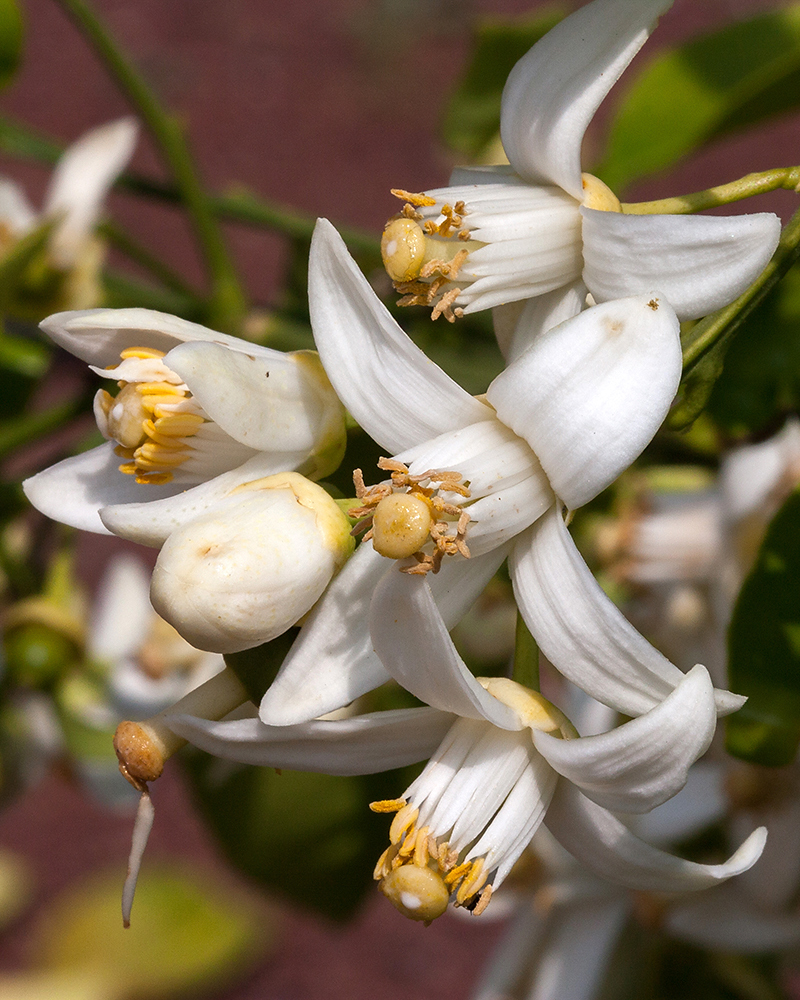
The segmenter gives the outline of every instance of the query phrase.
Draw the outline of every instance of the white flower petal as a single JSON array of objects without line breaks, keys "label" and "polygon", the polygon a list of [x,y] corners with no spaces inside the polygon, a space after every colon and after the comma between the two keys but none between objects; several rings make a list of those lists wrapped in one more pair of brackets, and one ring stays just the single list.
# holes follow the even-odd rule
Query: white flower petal
[{"label": "white flower petal", "polygon": [[[184,482],[172,483],[162,487],[147,484],[135,485],[137,502],[129,502],[131,497],[125,496],[118,500],[112,496],[102,506],[100,517],[105,528],[120,536],[147,546],[160,547],[171,532],[188,521],[204,514],[238,486],[268,476],[288,471],[305,457],[305,453],[295,454],[258,453],[238,467],[193,486]],[[134,477],[115,472],[118,479],[132,481]],[[66,520],[59,512],[58,520]],[[171,493],[158,492],[171,489]],[[45,475],[53,470],[46,470]]]},{"label": "white flower petal", "polygon": [[99,447],[64,460],[33,476],[23,482],[23,490],[33,506],[52,519],[80,529],[102,534],[112,533],[99,518],[99,509],[109,504],[127,504],[144,496],[159,500],[186,489],[186,484],[138,485],[133,477],[119,472],[120,458],[114,454],[115,442],[107,442]]},{"label": "white flower petal", "polygon": [[372,713],[341,720],[316,720],[297,725],[275,727],[266,725],[258,719],[212,722],[185,715],[166,716],[164,721],[175,733],[209,753],[222,758],[248,764],[342,775],[369,774],[408,765],[429,757],[438,747],[454,720],[452,716],[429,707]]},{"label": "white flower petal", "polygon": [[586,288],[581,280],[564,286],[551,292],[529,299],[519,315],[509,341],[505,354],[509,364],[518,359],[540,334],[568,320],[580,313],[585,306]]},{"label": "white flower petal", "polygon": [[370,630],[376,653],[395,680],[421,700],[434,707],[473,719],[485,719],[501,729],[517,730],[523,727],[515,712],[487,693],[465,666],[450,638],[425,578],[402,573],[396,568],[385,575],[378,585],[370,609]]},{"label": "white flower petal", "polygon": [[164,360],[164,364],[183,378],[193,396],[211,419],[235,440],[259,451],[312,451],[331,416],[343,420],[344,414],[336,402],[333,392],[311,352],[288,354],[276,351],[252,355],[210,342],[185,343],[173,349]]},{"label": "white flower petal", "polygon": [[103,576],[94,605],[88,643],[89,651],[93,658],[112,664],[124,658],[133,656],[145,640],[150,626],[155,617],[149,598],[150,573],[140,559],[128,554],[122,554],[112,560]]},{"label": "white flower petal", "polygon": [[[635,832],[648,842],[658,845],[666,845],[685,840],[699,833],[714,823],[722,821],[728,810],[728,802],[724,787],[724,772],[719,763],[708,760],[698,761],[689,771],[687,783],[675,796],[649,813],[636,817]],[[770,827],[770,845],[772,841],[772,831]]]},{"label": "white flower petal", "polygon": [[501,133],[505,152],[515,171],[527,181],[557,183],[577,199],[582,200],[580,154],[584,132],[599,105],[646,39],[658,16],[670,7],[672,0],[594,0],[564,20],[544,36],[514,67],[502,93]]},{"label": "white flower petal", "polygon": [[59,160],[54,170],[43,211],[46,217],[63,216],[51,239],[51,251],[57,266],[66,268],[74,265],[82,245],[97,222],[103,202],[111,186],[130,159],[136,142],[139,127],[134,119],[124,118],[92,130],[70,146]]},{"label": "white flower petal", "polygon": [[737,522],[756,512],[763,512],[768,506],[770,495],[779,488],[783,480],[796,475],[800,467],[800,421],[795,417],[790,417],[780,432],[765,441],[732,449],[724,456],[720,470],[721,501],[726,519],[731,522]]},{"label": "white flower petal", "polygon": [[615,479],[637,457],[662,423],[677,389],[682,367],[679,328],[674,312],[658,292],[596,306],[537,337],[521,357],[493,381],[486,394],[501,420],[529,443],[539,459],[557,495],[572,509],[588,502]]},{"label": "white flower petal", "polygon": [[661,892],[681,892],[706,888],[747,870],[757,861],[763,849],[767,834],[764,827],[759,828],[745,841],[726,863],[714,865],[703,865],[670,855],[638,839],[612,814],[587,798],[573,784],[560,780],[545,821],[548,828],[566,849],[599,876],[632,889]]},{"label": "white flower petal", "polygon": [[[637,632],[600,588],[571,539],[559,511],[554,508],[516,542],[509,564],[519,609],[545,655],[563,675],[594,697],[628,715],[638,716],[657,706],[680,682],[684,675]],[[715,691],[718,714],[726,714],[742,706],[744,699],[725,691]]]},{"label": "white flower petal", "polygon": [[574,783],[592,800],[610,809],[635,813],[646,812],[670,798],[685,785],[689,768],[708,749],[716,727],[716,715],[713,685],[706,669],[699,665],[691,670],[664,701],[649,712],[605,734],[570,740],[559,739],[543,732],[533,731],[534,744],[557,772]]},{"label": "white flower petal", "polygon": [[486,407],[463,390],[413,344],[383,306],[349,254],[340,236],[328,221],[318,219],[309,259],[309,303],[314,335],[325,369],[338,395],[357,421],[390,454],[415,446],[448,430],[486,419]]},{"label": "white flower petal", "polygon": [[658,287],[681,320],[702,317],[728,304],[745,290],[763,270],[776,249],[780,233],[780,221],[775,215],[764,213],[734,216],[632,215],[583,208],[584,282],[598,301],[647,292],[652,287]]},{"label": "white flower petal", "polygon": [[51,315],[39,325],[55,343],[89,364],[104,367],[119,364],[120,352],[133,346],[150,347],[166,353],[180,343],[196,341],[208,341],[253,355],[274,356],[277,352],[166,313],[140,308],[110,309],[99,308],[61,312]]},{"label": "white flower petal", "polygon": [[37,224],[37,215],[27,198],[26,194],[18,184],[7,178],[0,178],[0,221],[13,236],[22,236]]}]

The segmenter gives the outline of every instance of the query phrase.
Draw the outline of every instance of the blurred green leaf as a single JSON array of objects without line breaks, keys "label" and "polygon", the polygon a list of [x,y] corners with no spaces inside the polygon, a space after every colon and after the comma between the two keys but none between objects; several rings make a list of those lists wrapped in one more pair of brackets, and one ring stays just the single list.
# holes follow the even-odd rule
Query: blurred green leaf
[{"label": "blurred green leaf", "polygon": [[11,81],[18,67],[21,58],[24,36],[24,28],[23,21],[19,7],[15,0],[0,0],[0,90],[8,85]]},{"label": "blurred green leaf", "polygon": [[184,756],[199,806],[231,862],[250,877],[296,901],[330,917],[343,918],[352,913],[372,883],[372,869],[386,844],[387,823],[369,812],[368,803],[379,795],[370,793],[370,780],[359,777],[336,777],[310,773],[243,766],[222,771],[219,761],[192,751]]},{"label": "blurred green leaf", "polygon": [[719,426],[732,436],[753,435],[777,423],[784,413],[800,410],[800,268],[794,267],[768,297],[744,322],[732,341],[724,362],[724,368],[710,395],[708,411]]},{"label": "blurred green leaf", "polygon": [[750,127],[779,112],[798,108],[800,99],[800,3],[729,26],[695,40],[655,58],[628,91],[611,124],[605,159],[594,171],[617,192],[642,177],[667,168],[699,146],[735,130]]},{"label": "blurred green leaf", "polygon": [[800,742],[800,492],[795,492],[771,522],[752,571],[745,581],[735,607],[728,637],[729,655],[729,681],[732,691],[749,696],[741,710],[727,718],[727,748],[732,754],[752,762],[772,766],[787,765],[794,759]]},{"label": "blurred green leaf", "polygon": [[443,125],[443,137],[448,145],[469,159],[477,157],[499,132],[501,95],[507,76],[515,64],[533,45],[569,12],[563,5],[553,5],[539,10],[534,16],[516,20],[504,19],[488,19],[478,24],[469,65],[446,110]]},{"label": "blurred green leaf", "polygon": [[244,970],[264,947],[271,943],[272,929],[250,899],[226,886],[225,891],[195,873],[190,876],[163,866],[154,870],[146,866],[139,881],[130,929],[123,929],[120,911],[120,880],[117,871],[72,886],[49,906],[38,934],[36,952],[42,968],[61,972],[82,971],[103,981],[114,998],[136,1000],[202,993]]}]

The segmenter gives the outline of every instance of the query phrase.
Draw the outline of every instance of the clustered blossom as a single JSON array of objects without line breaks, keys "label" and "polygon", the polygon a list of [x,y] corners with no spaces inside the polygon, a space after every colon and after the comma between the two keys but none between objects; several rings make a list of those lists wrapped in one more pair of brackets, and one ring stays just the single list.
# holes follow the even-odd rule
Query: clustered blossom
[{"label": "clustered blossom", "polygon": [[[737,710],[745,699],[715,686],[705,665],[682,672],[634,629],[600,588],[572,541],[564,518],[607,488],[646,448],[668,412],[681,378],[680,319],[700,317],[737,297],[763,269],[778,243],[779,221],[770,215],[707,218],[625,215],[613,193],[579,167],[583,133],[602,99],[639,49],[668,0],[595,0],[562,22],[517,64],[503,93],[502,136],[511,167],[461,172],[451,188],[402,195],[407,205],[383,234],[386,265],[406,296],[448,317],[492,306],[509,364],[481,397],[470,396],[417,348],[383,306],[328,221],[318,221],[309,261],[309,305],[318,353],[280,354],[147,309],[59,313],[42,324],[47,333],[120,387],[97,392],[95,414],[106,443],[30,478],[24,489],[39,510],[77,527],[116,534],[161,549],[150,590],[154,605],[185,637],[203,648],[229,653],[251,648],[301,624],[299,633],[255,716],[219,721],[231,709],[188,701],[138,732],[167,750],[183,738],[225,759],[353,775],[429,760],[419,777],[401,794],[372,804],[377,812],[393,813],[388,845],[374,872],[382,890],[404,914],[429,923],[452,903],[480,914],[542,825],[593,873],[627,888],[675,893],[712,886],[752,867],[765,845],[764,827],[753,829],[726,863],[700,864],[675,857],[638,838],[626,816],[646,813],[675,795],[711,742],[718,716]],[[448,636],[506,558],[520,615],[555,670],[609,710],[606,731],[586,736],[544,696],[507,678],[474,678]],[[350,514],[367,533],[355,551],[346,514],[316,481],[337,467],[344,453],[344,407],[386,452],[378,467],[391,476],[372,486],[369,470],[357,470]],[[418,709],[327,717],[391,678],[425,704]],[[133,774],[139,788],[161,771]],[[630,720],[614,728],[616,712]]]}]

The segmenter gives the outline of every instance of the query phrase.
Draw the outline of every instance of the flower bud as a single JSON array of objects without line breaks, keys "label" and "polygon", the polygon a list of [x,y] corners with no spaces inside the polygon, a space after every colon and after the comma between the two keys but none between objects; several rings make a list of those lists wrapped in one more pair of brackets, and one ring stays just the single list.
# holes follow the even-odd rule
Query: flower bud
[{"label": "flower bud", "polygon": [[331,579],[354,550],[349,521],[325,490],[296,473],[282,473],[242,485],[203,515],[181,526],[169,535],[156,562],[151,585],[151,600],[156,610],[196,647],[222,653],[236,652],[268,642],[293,625],[312,608]]}]

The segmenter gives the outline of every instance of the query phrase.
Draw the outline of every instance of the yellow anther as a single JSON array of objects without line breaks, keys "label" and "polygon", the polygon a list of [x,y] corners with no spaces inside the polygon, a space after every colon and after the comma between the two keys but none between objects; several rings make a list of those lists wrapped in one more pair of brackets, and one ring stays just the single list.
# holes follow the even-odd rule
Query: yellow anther
[{"label": "yellow anther", "polygon": [[413,219],[401,218],[389,222],[384,231],[381,241],[381,253],[384,265],[390,277],[396,282],[407,282],[417,277],[424,262],[426,240],[424,231]]},{"label": "yellow anther", "polygon": [[445,877],[445,882],[448,886],[452,887],[463,878],[465,877],[472,867],[473,862],[467,861],[453,868]]},{"label": "yellow anther", "polygon": [[473,915],[478,916],[486,909],[492,897],[493,889],[492,884],[485,886],[474,906],[469,907]]},{"label": "yellow anther", "polygon": [[166,354],[158,349],[138,346],[124,349],[120,354],[120,358],[123,360],[130,358],[148,359],[159,358],[163,358]]},{"label": "yellow anther", "polygon": [[392,869],[392,864],[397,854],[397,847],[391,844],[381,855],[374,869],[373,876],[374,880],[379,880],[385,877]]},{"label": "yellow anther", "polygon": [[423,921],[427,924],[444,913],[449,902],[449,892],[442,878],[430,868],[410,864],[399,868],[384,877],[379,885],[381,891],[403,915],[414,920]]},{"label": "yellow anther", "polygon": [[484,862],[482,857],[473,862],[472,869],[468,875],[464,880],[457,891],[456,901],[459,905],[463,905],[483,887],[487,880],[488,874],[484,870]]},{"label": "yellow anther", "polygon": [[403,797],[398,799],[382,800],[375,801],[369,804],[370,810],[376,813],[395,813],[408,803]]},{"label": "yellow anther", "polygon": [[418,831],[414,853],[413,863],[421,868],[426,866],[430,856],[430,828],[427,825]]},{"label": "yellow anther", "polygon": [[185,398],[185,391],[178,386],[165,382],[137,382],[135,384],[137,391],[143,395],[156,395],[173,398]]},{"label": "yellow anther", "polygon": [[415,193],[409,192],[403,189],[391,189],[391,194],[396,197],[416,207],[433,207],[436,203],[435,199],[423,193]]},{"label": "yellow anther", "polygon": [[398,559],[410,556],[421,548],[429,538],[431,528],[434,523],[430,507],[422,497],[409,493],[395,493],[380,500],[375,510],[373,521],[373,545],[376,551],[389,558]]},{"label": "yellow anther", "polygon": [[173,414],[158,415],[154,425],[155,432],[166,437],[186,437],[194,435],[205,422],[204,418],[197,414],[185,413],[175,413]]},{"label": "yellow anther", "polygon": [[157,485],[169,483],[174,479],[172,473],[166,472],[155,472],[137,475],[136,481],[138,484],[151,485]]},{"label": "yellow anther", "polygon": [[389,835],[391,844],[399,844],[404,837],[407,831],[413,826],[419,814],[419,810],[410,803],[401,808],[395,816],[390,827]]},{"label": "yellow anther", "polygon": [[584,194],[583,205],[588,208],[603,211],[621,212],[622,208],[619,200],[612,190],[598,178],[588,173],[582,173],[582,183]]}]

